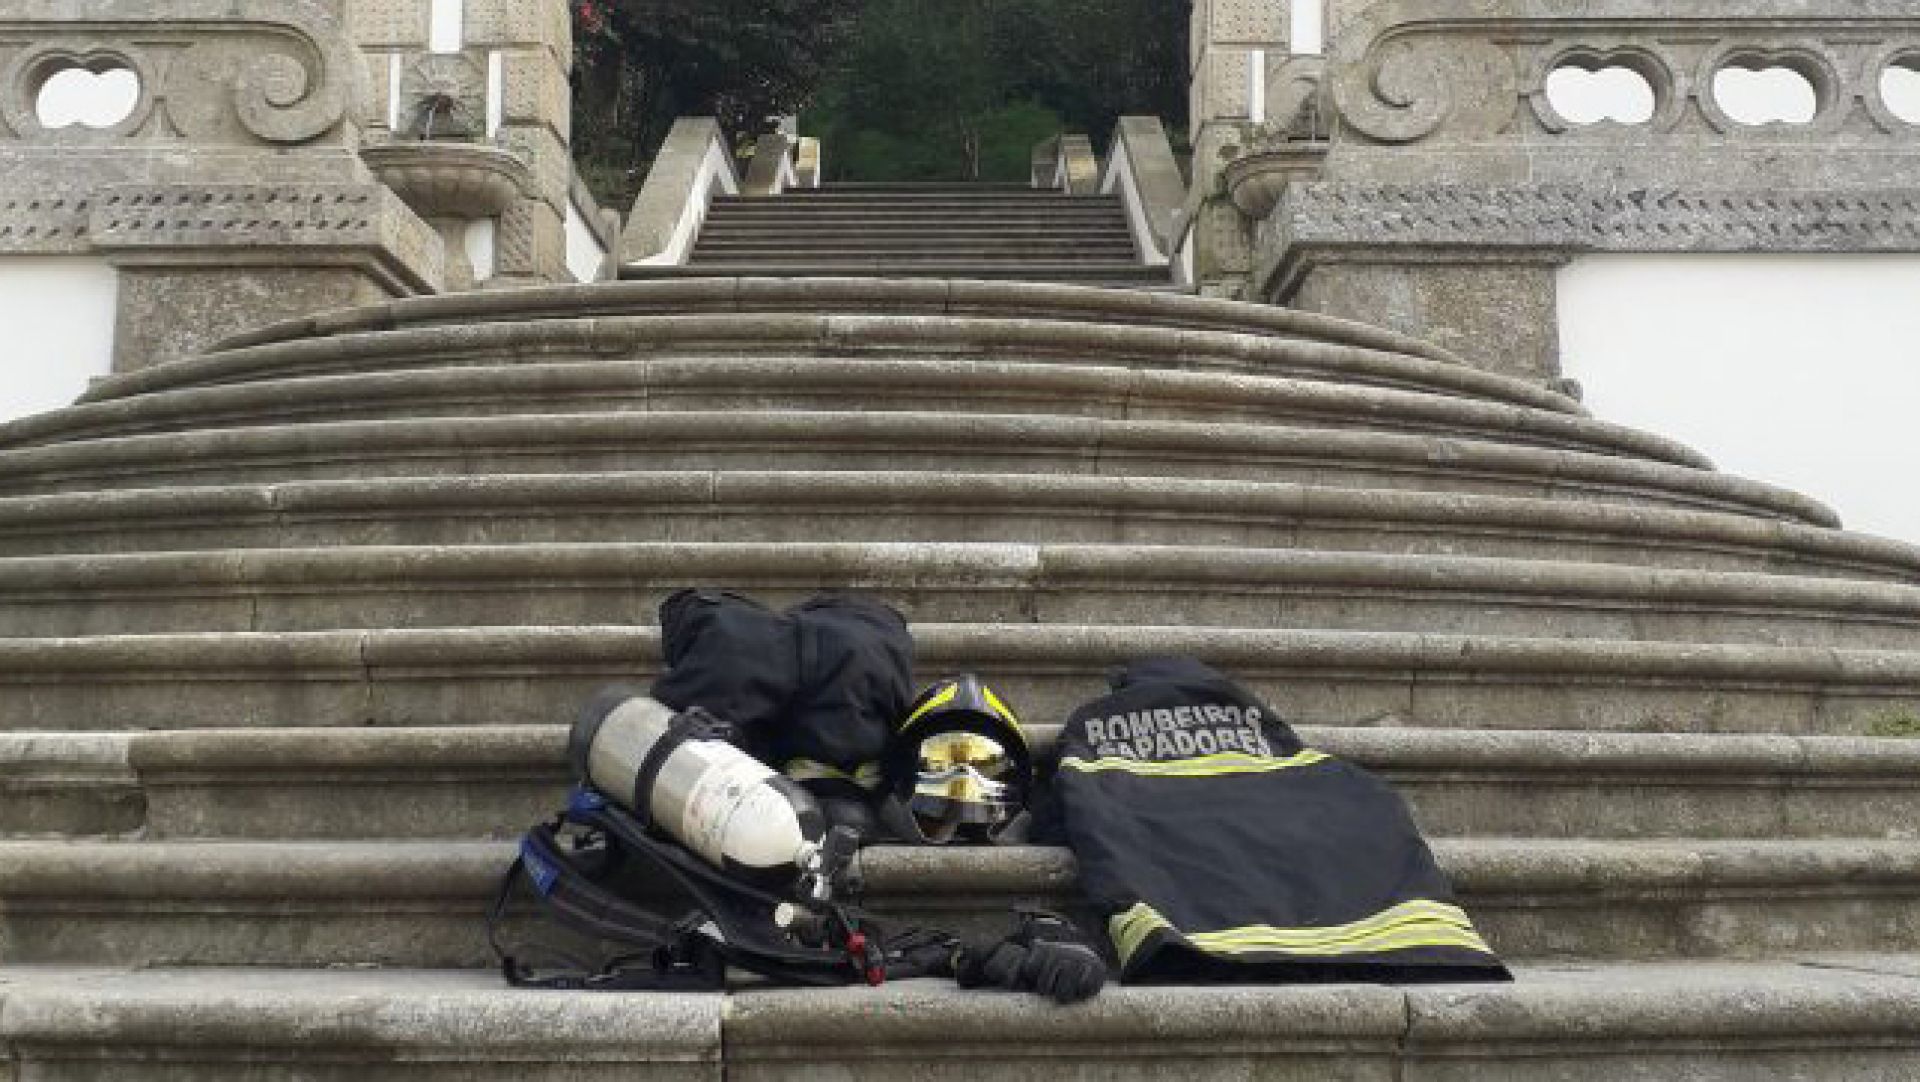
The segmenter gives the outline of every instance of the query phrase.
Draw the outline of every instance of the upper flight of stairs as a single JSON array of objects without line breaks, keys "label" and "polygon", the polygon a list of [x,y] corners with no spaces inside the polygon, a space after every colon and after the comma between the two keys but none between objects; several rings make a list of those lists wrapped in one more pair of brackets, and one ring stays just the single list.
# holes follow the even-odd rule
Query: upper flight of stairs
[{"label": "upper flight of stairs", "polygon": [[708,275],[866,275],[951,277],[1065,282],[1089,285],[1170,288],[1167,269],[1142,266],[1120,196],[1075,196],[1016,184],[836,184],[816,189],[796,188],[772,197],[731,196],[715,198],[685,267],[626,269],[629,277]]},{"label": "upper flight of stairs", "polygon": [[[1913,1079],[1920,1048],[1920,743],[1886,736],[1920,725],[1920,548],[1844,532],[1815,499],[1720,473],[1691,449],[1596,419],[1561,394],[1470,368],[1431,346],[1324,317],[1158,292],[1002,281],[719,276],[402,301],[263,329],[205,356],[106,380],[76,407],[0,426],[0,1079],[258,1080],[968,1077],[1480,1079]],[[1480,926],[1521,974],[1513,987],[1115,989],[1080,1009],[915,983],[874,990],[675,996],[509,993],[489,971],[481,918],[516,835],[565,793],[564,722],[596,686],[654,671],[654,604],[686,583],[738,587],[777,604],[829,586],[874,590],[913,619],[923,680],[971,667],[1004,691],[1043,740],[1115,663],[1144,653],[1193,652],[1248,682],[1324,748],[1378,770],[1406,793]],[[1074,868],[1063,851],[875,849],[862,856],[874,906],[960,927],[989,927],[1017,902],[1074,905]]]}]

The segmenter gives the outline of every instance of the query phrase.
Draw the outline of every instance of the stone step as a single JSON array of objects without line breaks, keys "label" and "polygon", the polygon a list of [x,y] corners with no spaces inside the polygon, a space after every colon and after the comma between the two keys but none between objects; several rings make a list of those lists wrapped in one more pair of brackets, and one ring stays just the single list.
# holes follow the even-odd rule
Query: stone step
[{"label": "stone step", "polygon": [[[1125,324],[1131,333],[1170,328],[1296,339],[1457,363],[1460,358],[1428,342],[1355,321],[1289,309],[1167,293],[1126,292],[1050,283],[963,280],[745,277],[597,283],[408,298],[271,324],[226,340],[214,353],[279,342],[418,327],[460,328],[498,323],[651,315],[658,316],[779,314],[856,316],[882,314]],[[161,373],[222,362],[198,357],[105,379],[87,395],[93,400],[153,389]],[[1536,397],[1549,407],[1579,412],[1578,404],[1521,380],[1487,377],[1490,381]],[[217,366],[210,374],[225,378]]]},{"label": "stone step", "polygon": [[687,583],[724,583],[781,606],[823,590],[865,590],[887,598],[915,623],[1081,625],[1098,622],[1311,630],[1383,631],[1575,639],[1910,650],[1920,657],[1920,586],[1755,574],[1664,570],[1560,561],[1332,553],[1214,547],[995,544],[765,542],[403,546],[0,558],[0,635],[17,638],[203,631],[293,632],[351,628],[608,625],[648,623],[663,597]]},{"label": "stone step", "polygon": [[[233,730],[0,735],[0,836],[160,839],[510,838],[559,809],[570,785],[564,725],[442,728]],[[1920,834],[1920,740],[1817,737],[1301,727],[1307,743],[1378,772],[1407,798],[1424,830],[1432,837],[1493,836],[1545,839],[1879,838],[1911,841]],[[1026,726],[1038,755],[1053,747],[1056,725]],[[572,704],[555,702],[556,717]]]},{"label": "stone step", "polygon": [[1839,520],[1826,506],[1786,489],[1725,474],[1643,460],[1449,437],[1222,422],[1141,421],[1034,415],[956,415],[948,412],[686,411],[624,414],[534,414],[521,416],[325,422],[111,438],[0,451],[0,495],[23,496],[79,491],[394,476],[468,477],[487,474],[616,472],[638,470],[790,470],[1003,473],[1086,476],[1149,476],[1278,482],[1330,487],[1468,493],[1733,512],[1831,526]]},{"label": "stone step", "polygon": [[969,196],[981,196],[1010,194],[1026,194],[1052,199],[1075,198],[1054,190],[1037,188],[1028,183],[981,181],[836,181],[813,188],[796,187],[784,194],[796,200],[812,199],[848,193],[866,192],[912,194],[931,192],[949,192]]},{"label": "stone step", "polygon": [[1117,207],[1067,209],[1038,207],[927,212],[891,209],[845,210],[833,208],[816,208],[804,213],[756,213],[740,208],[714,209],[703,223],[699,238],[740,233],[814,238],[845,233],[869,235],[990,235],[1014,237],[1041,236],[1131,236],[1131,225],[1124,211]]},{"label": "stone step", "polygon": [[1171,1065],[1193,1082],[1346,1080],[1350,1082],[1523,1082],[1615,1082],[1626,1077],[1728,1082],[1790,1077],[1886,1082],[1908,1079],[1920,1040],[1920,958],[1888,954],[1826,956],[1802,961],[1521,964],[1511,985],[1111,987],[1090,1003],[1063,1009],[1026,995],[963,990],[933,979],[836,990],[738,990],[726,995],[511,991],[492,973],[462,970],[119,969],[20,966],[0,971],[0,1053],[28,1079],[111,1078],[119,1082],[601,1082],[785,1082],[830,1077],[848,1082],[897,1082],[902,1076],[1008,1082],[1046,1076],[1140,1082],[1166,1078]]},{"label": "stone step", "polygon": [[1142,292],[1158,288],[1177,289],[1166,269],[1125,262],[1073,264],[1042,263],[1014,260],[1001,263],[934,260],[919,264],[867,259],[828,262],[799,258],[780,260],[742,261],[718,261],[680,266],[627,265],[620,269],[623,280],[650,281],[727,276],[824,277],[858,275],[900,278],[923,277],[937,279],[960,277],[1012,281],[1033,281]]},{"label": "stone step", "polygon": [[916,238],[894,239],[841,235],[812,242],[783,238],[771,240],[700,240],[689,256],[689,266],[763,259],[804,260],[826,264],[868,262],[911,265],[952,261],[1108,266],[1117,263],[1135,267],[1135,250],[1130,237],[1054,242],[1019,239],[1007,240],[975,238],[938,242]]},{"label": "stone step", "polygon": [[[329,842],[62,842],[0,841],[0,960],[6,964],[395,966],[484,967],[493,964],[483,921],[517,846],[509,841]],[[1606,959],[1742,958],[1920,949],[1920,843],[1850,839],[1826,841],[1541,841],[1457,838],[1432,845],[1481,934],[1504,957]],[[1066,849],[1027,846],[990,849],[876,847],[858,857],[867,906],[900,922],[972,933],[1005,927],[1009,911],[1025,905],[1081,912],[1074,861]]]},{"label": "stone step", "polygon": [[[1189,654],[1213,664],[1304,724],[1469,728],[1856,735],[1904,731],[1920,723],[1920,653],[1904,652],[1391,633],[1150,626],[1058,626],[1021,624],[922,624],[915,628],[921,683],[954,671],[975,671],[990,679],[1029,721],[1054,721],[1101,692],[1112,666],[1146,655]],[[647,677],[658,648],[653,629],[628,626],[179,634],[61,639],[0,639],[0,731],[553,723],[605,683]]]},{"label": "stone step", "polygon": [[1081,260],[1066,258],[1045,261],[1018,256],[997,259],[979,255],[948,257],[933,252],[925,256],[906,254],[878,256],[854,253],[816,257],[813,253],[798,253],[782,259],[727,256],[704,261],[696,255],[684,266],[625,265],[620,272],[624,280],[760,273],[793,276],[864,274],[884,276],[972,277],[1096,284],[1117,288],[1133,288],[1157,283],[1172,284],[1166,268],[1152,268],[1127,259],[1106,258]]},{"label": "stone step", "polygon": [[1429,392],[1232,372],[1183,372],[1109,365],[927,357],[709,356],[569,360],[542,354],[503,357],[491,365],[462,350],[437,366],[325,375],[269,374],[250,382],[186,387],[76,406],[30,418],[6,431],[15,446],[216,427],[321,421],[555,413],[668,412],[678,410],[858,409],[1041,414],[1139,420],[1230,421],[1447,435],[1644,458],[1711,470],[1712,462],[1695,450],[1659,436],[1565,412]]},{"label": "stone step", "polygon": [[795,189],[774,198],[747,196],[716,196],[714,205],[727,207],[760,206],[788,212],[823,205],[865,206],[922,206],[991,207],[1017,205],[1099,206],[1119,204],[1120,197],[1113,195],[1069,195],[1060,192],[1035,190],[956,188],[940,185],[921,187],[868,187],[830,186],[817,189]]},{"label": "stone step", "polygon": [[[476,324],[456,328],[433,325],[271,343],[182,360],[103,380],[84,398],[91,404],[184,388],[251,383],[296,377],[620,359],[713,363],[817,359],[824,363],[988,365],[1139,370],[1179,377],[1232,374],[1427,393],[1584,417],[1578,403],[1538,385],[1473,370],[1457,364],[1354,345],[1317,343],[1281,336],[1155,327],[1126,333],[1096,323],[947,316],[886,315],[850,317],[744,312],[738,315],[620,316]],[[17,443],[59,422],[29,418],[0,427],[0,440]]]},{"label": "stone step", "polygon": [[1062,221],[1052,216],[1038,217],[1030,224],[1010,223],[997,224],[939,220],[928,222],[907,219],[863,220],[850,217],[795,222],[784,219],[741,219],[710,216],[701,228],[700,241],[813,240],[825,234],[874,241],[887,240],[945,242],[965,242],[985,239],[1069,244],[1088,239],[1106,240],[1110,236],[1132,243],[1125,218],[1117,214],[1110,218]]},{"label": "stone step", "polygon": [[557,542],[805,540],[920,542],[1014,539],[1043,543],[1215,545],[1329,551],[1483,555],[1920,583],[1920,548],[1885,539],[1744,516],[1574,501],[1324,488],[1271,483],[987,474],[687,472],[560,474],[448,479],[387,478],[0,498],[0,555],[373,545],[473,545]]}]

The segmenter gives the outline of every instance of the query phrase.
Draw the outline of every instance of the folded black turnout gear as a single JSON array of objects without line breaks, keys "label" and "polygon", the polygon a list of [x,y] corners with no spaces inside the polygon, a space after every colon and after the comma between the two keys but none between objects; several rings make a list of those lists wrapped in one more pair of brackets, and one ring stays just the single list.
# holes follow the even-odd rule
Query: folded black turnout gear
[{"label": "folded black turnout gear", "polygon": [[777,614],[745,596],[721,591],[688,589],[673,593],[661,606],[662,651],[668,669],[652,684],[651,695],[676,711],[698,706],[739,728],[743,749],[770,765],[831,795],[865,798],[878,784],[880,762],[892,726],[912,699],[913,644],[904,618],[887,604],[857,596],[823,594]]},{"label": "folded black turnout gear", "polygon": [[1305,747],[1269,707],[1227,678],[1192,658],[1166,658],[1136,662],[1114,675],[1112,693],[1074,710],[1061,737],[1047,827],[1075,851],[1084,892],[1107,925],[1126,982],[1506,980],[1510,976],[1462,911],[1402,800],[1389,786],[1359,768]]}]

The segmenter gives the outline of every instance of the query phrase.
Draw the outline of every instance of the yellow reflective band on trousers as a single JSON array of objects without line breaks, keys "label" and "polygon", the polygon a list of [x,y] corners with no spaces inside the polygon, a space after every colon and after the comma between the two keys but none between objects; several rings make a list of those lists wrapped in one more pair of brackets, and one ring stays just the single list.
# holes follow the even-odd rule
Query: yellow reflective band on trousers
[{"label": "yellow reflective band on trousers", "polygon": [[1234,753],[1226,753],[1163,761],[1148,761],[1119,758],[1083,759],[1068,756],[1060,761],[1061,768],[1090,773],[1117,771],[1146,776],[1167,777],[1211,777],[1239,774],[1264,773],[1309,766],[1326,761],[1331,757],[1318,751],[1305,750],[1292,756],[1274,757]]},{"label": "yellow reflective band on trousers", "polygon": [[1361,954],[1429,947],[1453,947],[1491,954],[1491,949],[1475,931],[1467,914],[1455,905],[1425,900],[1412,900],[1349,924],[1308,928],[1280,928],[1256,925],[1205,932],[1187,932],[1176,927],[1144,902],[1110,918],[1110,932],[1123,966],[1155,931],[1165,930],[1181,936],[1188,944],[1205,953],[1228,956],[1272,953],[1319,957]]}]

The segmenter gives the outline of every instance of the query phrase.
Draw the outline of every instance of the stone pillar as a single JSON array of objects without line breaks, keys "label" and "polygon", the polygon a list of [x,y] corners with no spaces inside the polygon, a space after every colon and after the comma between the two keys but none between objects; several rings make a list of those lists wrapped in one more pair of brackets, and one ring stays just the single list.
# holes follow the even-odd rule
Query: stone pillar
[{"label": "stone pillar", "polygon": [[[1269,77],[1269,117],[1227,155],[1224,182],[1254,230],[1250,297],[1381,324],[1446,345],[1471,365],[1552,384],[1559,380],[1557,280],[1561,266],[1587,253],[1906,253],[1920,250],[1912,207],[1920,202],[1920,124],[1894,107],[1886,87],[1920,56],[1920,13],[1909,0],[1600,0],[1558,6],[1532,0],[1332,0],[1323,59],[1291,58],[1285,80]],[[1722,74],[1772,68],[1805,81],[1817,100],[1811,117],[1742,122],[1719,99]],[[1609,70],[1643,84],[1644,96],[1592,115],[1579,98],[1557,99],[1555,84]]]},{"label": "stone pillar", "polygon": [[[572,191],[570,70],[572,61],[571,14],[566,0],[441,0],[464,5],[457,50],[432,51],[432,0],[347,0],[352,31],[375,71],[378,90],[368,119],[373,143],[448,137],[512,152],[531,176],[524,192],[497,215],[490,284],[517,285],[573,280],[566,259],[566,219]],[[423,102],[439,96],[457,104],[459,132],[425,131],[418,122]]]},{"label": "stone pillar", "polygon": [[1192,178],[1194,196],[1189,208],[1193,224],[1194,281],[1207,295],[1235,297],[1244,296],[1251,267],[1251,224],[1233,206],[1222,183],[1222,173],[1266,121],[1265,85],[1270,68],[1289,56],[1290,4],[1285,0],[1193,0],[1191,34],[1190,136],[1194,152]]},{"label": "stone pillar", "polygon": [[[118,283],[113,366],[121,372],[196,352],[220,338],[258,325],[339,306],[440,289],[443,267],[432,230],[373,177],[358,155],[372,96],[368,69],[340,17],[340,0],[93,0],[12,0],[0,8],[0,49],[9,73],[0,97],[0,257],[58,255],[110,268]],[[73,69],[120,72],[135,87],[130,112],[78,122],[39,113],[36,94],[48,78]]]}]

